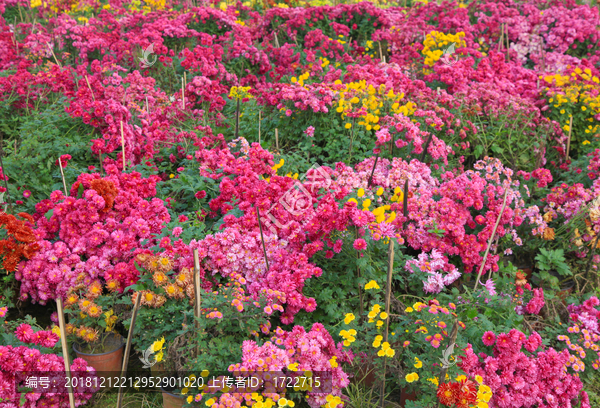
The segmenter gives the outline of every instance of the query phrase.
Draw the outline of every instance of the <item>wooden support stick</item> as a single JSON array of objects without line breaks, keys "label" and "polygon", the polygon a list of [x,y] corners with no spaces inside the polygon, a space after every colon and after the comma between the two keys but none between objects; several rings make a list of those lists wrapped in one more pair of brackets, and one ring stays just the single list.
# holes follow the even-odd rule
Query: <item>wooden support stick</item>
[{"label": "wooden support stick", "polygon": [[236,107],[236,115],[235,130],[234,139],[237,139],[239,135],[239,128],[240,108],[240,99],[238,98],[235,99],[237,100]]},{"label": "wooden support stick", "polygon": [[[391,301],[392,283],[393,268],[394,256],[394,240],[390,238],[388,253],[388,270],[386,288],[385,313],[387,314],[386,323],[383,339],[384,343],[388,341],[389,329],[389,323],[390,317],[389,317]],[[387,360],[384,359],[384,367],[382,383],[381,394],[381,408],[384,408],[385,404],[385,400],[386,366]]]},{"label": "wooden support stick", "polygon": [[379,158],[379,154],[378,154],[375,159],[374,164],[372,169],[371,174],[368,180],[368,186],[370,187],[372,185],[374,172]]},{"label": "wooden support stick", "polygon": [[53,50],[53,46],[52,48],[49,42],[48,44],[48,48],[49,47],[52,54],[56,63],[59,67],[60,68],[62,68]]},{"label": "wooden support stick", "polygon": [[68,192],[65,179],[64,172],[62,164],[62,162],[60,155],[58,159],[62,179],[62,181],[65,193],[65,197],[69,196],[68,195]]},{"label": "wooden support stick", "polygon": [[262,227],[260,219],[259,207],[257,206],[256,205],[256,210],[259,227],[260,230],[262,245],[267,269],[267,273],[270,269],[267,256],[266,247],[262,230]]},{"label": "wooden support stick", "polygon": [[275,131],[276,147],[277,153],[279,153],[279,145],[278,134],[278,130],[276,127]]},{"label": "wooden support stick", "polygon": [[487,248],[485,253],[478,273],[477,280],[475,284],[474,291],[476,290],[480,280],[491,246],[493,240],[497,229],[499,225],[500,221],[505,209],[509,188],[506,188],[504,196],[503,203],[501,210],[498,216],[490,238],[489,237]]},{"label": "wooden support stick", "polygon": [[70,365],[68,349],[66,335],[66,329],[64,313],[62,298],[58,297],[56,300],[57,304],[57,311],[59,323],[60,337],[63,356],[66,375],[69,380],[69,391],[68,389],[70,408],[75,408],[75,403],[73,391],[71,381]]},{"label": "wooden support stick", "polygon": [[5,167],[4,167],[2,159],[3,155],[3,134],[4,133],[0,132],[0,167],[2,168],[2,172],[4,176],[4,183],[7,195],[8,195],[8,202],[12,211],[14,212],[14,208],[11,200],[10,199],[10,193],[9,195],[7,180],[5,172]]},{"label": "wooden support stick", "polygon": [[261,127],[262,115],[262,111],[259,111],[259,115],[258,130],[258,140],[259,146],[261,143]]},{"label": "wooden support stick", "polygon": [[499,53],[502,48],[502,47],[504,40],[504,23],[502,23],[501,26],[501,32],[498,45],[498,51]]},{"label": "wooden support stick", "polygon": [[148,96],[146,96],[146,111],[148,115],[150,113],[149,108]]},{"label": "wooden support stick", "polygon": [[[131,345],[134,331],[135,323],[139,308],[141,300],[142,294],[138,291],[132,313],[131,321],[126,344],[123,360],[121,372],[121,377],[124,377],[126,375],[131,348]],[[123,387],[120,387],[117,402],[117,408],[121,408],[122,404],[123,396]]]},{"label": "wooden support stick", "polygon": [[566,159],[569,160],[570,145],[572,133],[573,116],[570,117],[569,130],[567,144],[566,155]]},{"label": "wooden support stick", "polygon": [[[200,265],[199,258],[198,249],[193,249],[194,265],[194,281],[195,309],[195,315],[196,319],[200,318],[201,314],[201,293],[200,270]],[[195,324],[196,330],[200,330],[200,325],[198,320],[196,320]],[[200,347],[198,344],[196,351],[197,358],[200,354]]]},{"label": "wooden support stick", "polygon": [[125,153],[124,133],[123,127],[123,123],[121,120],[120,126],[121,134],[122,152],[123,171],[124,172],[126,168]]},{"label": "wooden support stick", "polygon": [[[363,305],[363,297],[362,286],[359,282],[358,286],[359,302],[359,315],[360,313],[359,321],[362,323],[364,316],[363,317],[364,312]],[[357,273],[359,280],[361,277],[361,271],[359,266],[357,266]],[[356,229],[355,234],[355,239],[358,239],[359,237],[358,233],[358,229]],[[359,256],[360,256],[359,251],[357,251],[357,260]]]},{"label": "wooden support stick", "polygon": [[85,76],[84,76],[88,87],[90,90],[92,94],[93,99],[95,102],[95,96],[90,84],[89,80],[88,79],[86,74]]},{"label": "wooden support stick", "polygon": [[182,109],[185,110],[185,102],[184,85],[184,79],[183,76],[181,80],[182,84],[182,92],[181,90],[182,96]]}]

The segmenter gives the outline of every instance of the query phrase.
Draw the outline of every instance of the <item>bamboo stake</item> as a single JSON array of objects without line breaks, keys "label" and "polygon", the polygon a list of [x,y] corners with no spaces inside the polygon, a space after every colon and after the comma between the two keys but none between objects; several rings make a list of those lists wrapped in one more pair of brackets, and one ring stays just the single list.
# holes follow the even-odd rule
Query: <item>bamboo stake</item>
[{"label": "bamboo stake", "polygon": [[278,130],[276,127],[275,131],[276,147],[277,153],[279,153],[279,145],[278,134]]},{"label": "bamboo stake", "polygon": [[505,37],[506,43],[506,47],[507,61],[510,62],[510,52],[509,54],[510,49],[510,45],[509,40],[508,33],[507,31]]},{"label": "bamboo stake", "polygon": [[[362,287],[360,283],[358,284],[359,302],[359,311],[360,315],[359,319],[362,324],[363,319],[363,315],[364,311],[363,306],[363,298]],[[361,271],[359,266],[357,266],[357,273],[359,280],[361,277]],[[356,229],[355,234],[356,239],[358,239],[358,229],[357,231]],[[357,251],[357,256],[359,252],[360,251]]]},{"label": "bamboo stake", "polygon": [[121,121],[120,125],[121,135],[122,153],[123,171],[124,172],[126,168],[125,153],[124,133],[123,126],[123,122]]},{"label": "bamboo stake", "polygon": [[239,134],[239,127],[240,107],[240,99],[238,98],[235,99],[237,100],[236,107],[236,113],[235,132],[234,139],[237,139]]},{"label": "bamboo stake", "polygon": [[262,111],[259,111],[259,115],[258,130],[258,140],[259,146],[261,143],[261,127],[262,115]]},{"label": "bamboo stake", "polygon": [[502,47],[504,40],[504,23],[502,23],[501,26],[501,32],[498,45],[498,51],[499,53],[502,48]]},{"label": "bamboo stake", "polygon": [[[195,308],[195,313],[196,319],[195,326],[198,331],[201,328],[198,320],[201,315],[201,296],[200,273],[200,267],[198,249],[193,249],[194,265],[194,274]],[[196,351],[196,356],[200,356],[200,345],[198,345]]]},{"label": "bamboo stake", "polygon": [[270,269],[267,256],[266,247],[263,234],[262,227],[260,219],[259,207],[257,206],[256,205],[256,210],[259,227],[260,231],[262,244],[267,270],[268,272]]},{"label": "bamboo stake", "polygon": [[92,94],[93,99],[95,102],[95,96],[93,91],[90,85],[87,75],[84,76],[89,89],[90,89],[90,90]]},{"label": "bamboo stake", "polygon": [[150,113],[149,109],[148,96],[145,97],[146,101],[146,111],[149,116]]},{"label": "bamboo stake", "polygon": [[66,375],[69,380],[69,389],[68,391],[70,408],[75,408],[75,403],[73,391],[71,381],[70,365],[68,349],[66,337],[66,329],[64,313],[62,298],[59,296],[56,300],[57,304],[57,311],[59,323],[60,337],[62,350],[65,369]]},{"label": "bamboo stake", "polygon": [[184,85],[184,79],[183,76],[181,80],[182,84],[182,92],[181,90],[182,96],[182,109],[185,110],[185,102]]},{"label": "bamboo stake", "polygon": [[372,184],[374,172],[378,161],[379,155],[379,153],[376,157],[371,173],[370,178],[369,176],[368,186],[371,186]]},{"label": "bamboo stake", "polygon": [[572,133],[572,128],[573,118],[572,116],[570,117],[569,130],[567,144],[566,155],[566,159],[569,160],[570,145]]},{"label": "bamboo stake", "polygon": [[56,63],[59,67],[60,68],[62,68],[53,50],[53,47],[51,47],[50,43],[47,43],[48,47],[49,47],[52,54]]},{"label": "bamboo stake", "polygon": [[502,207],[497,219],[491,235],[489,239],[486,251],[483,258],[482,263],[478,272],[477,280],[475,284],[474,291],[476,290],[480,280],[491,245],[495,234],[498,227],[505,208],[508,194],[510,188],[506,188],[504,196],[504,199]]},{"label": "bamboo stake", "polygon": [[590,242],[591,245],[590,250],[590,255],[586,266],[586,270],[584,275],[587,279],[588,276],[594,254],[595,251],[598,246],[598,243],[600,236],[598,233],[593,244]]},{"label": "bamboo stake", "polygon": [[[141,300],[142,294],[138,291],[136,298],[134,306],[132,313],[131,321],[126,344],[123,360],[121,372],[121,377],[124,377],[126,375],[131,348],[131,344],[133,336],[135,323],[137,316]],[[120,387],[117,402],[117,408],[121,408],[122,404],[123,396],[123,387]]]},{"label": "bamboo stake", "polygon": [[423,151],[421,156],[420,161],[423,162],[425,158],[427,153],[428,147],[432,139],[433,135],[431,132],[427,140]]},{"label": "bamboo stake", "polygon": [[65,179],[62,163],[60,155],[58,159],[61,174],[62,180],[63,185],[65,193],[65,197],[69,195],[68,192]]},{"label": "bamboo stake", "polygon": [[274,35],[275,33],[275,38],[276,48],[280,48],[280,47],[277,34],[275,31]]},{"label": "bamboo stake", "polygon": [[404,222],[408,221],[408,188],[409,186],[408,181],[408,177],[405,181],[403,196],[403,215],[405,219],[405,220],[402,225],[403,228],[404,226]]},{"label": "bamboo stake", "polygon": [[[384,342],[388,341],[389,328],[389,324],[390,316],[389,318],[390,309],[392,286],[393,265],[394,259],[394,240],[390,238],[388,253],[388,269],[386,289],[386,294],[385,313],[387,314],[385,331],[384,332]],[[381,408],[384,408],[385,400],[385,385],[386,381],[385,377],[386,373],[386,364],[388,360],[384,359],[384,367],[382,383],[381,394]]]},{"label": "bamboo stake", "polygon": [[2,158],[3,154],[3,133],[0,133],[0,167],[2,168],[2,172],[4,177],[4,183],[6,190],[8,201],[8,205],[9,203],[12,212],[14,212],[14,208],[11,200],[10,199],[10,195],[8,190],[8,186],[6,176],[4,173],[5,172],[5,168],[3,164]]}]

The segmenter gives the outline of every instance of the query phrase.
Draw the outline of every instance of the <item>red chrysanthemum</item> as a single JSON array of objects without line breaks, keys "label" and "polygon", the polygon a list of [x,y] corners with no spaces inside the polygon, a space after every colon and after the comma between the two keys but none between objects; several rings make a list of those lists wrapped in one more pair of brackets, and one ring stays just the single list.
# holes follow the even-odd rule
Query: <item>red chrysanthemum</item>
[{"label": "red chrysanthemum", "polygon": [[437,392],[437,396],[441,404],[448,407],[453,406],[456,402],[459,396],[459,389],[457,383],[442,383],[438,388]]},{"label": "red chrysanthemum", "polygon": [[477,402],[477,392],[478,386],[473,381],[469,380],[463,380],[457,383],[459,391],[459,394],[456,403],[458,408],[468,408],[472,405],[475,405]]},{"label": "red chrysanthemum", "polygon": [[484,345],[488,346],[492,346],[495,342],[496,341],[496,337],[494,333],[490,331],[486,331],[482,337],[482,342],[483,340]]}]

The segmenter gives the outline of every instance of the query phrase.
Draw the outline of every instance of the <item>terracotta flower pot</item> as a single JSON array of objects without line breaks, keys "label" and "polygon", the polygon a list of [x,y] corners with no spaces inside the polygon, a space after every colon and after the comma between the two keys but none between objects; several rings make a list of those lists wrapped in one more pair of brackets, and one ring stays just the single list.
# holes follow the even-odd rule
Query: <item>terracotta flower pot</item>
[{"label": "terracotta flower pot", "polygon": [[[154,378],[162,378],[165,374],[165,366],[164,361],[163,361],[155,363],[153,366],[151,366],[150,370]],[[158,385],[156,387],[157,389],[162,388],[160,387],[162,386]]]},{"label": "terracotta flower pot", "polygon": [[163,399],[163,408],[182,408],[185,401],[183,397],[174,394],[166,390],[161,386],[161,390]]},{"label": "terracotta flower pot", "polygon": [[401,407],[405,407],[407,401],[416,401],[417,399],[417,393],[413,391],[414,392],[409,392],[407,389],[403,388],[401,390],[401,396],[400,405]]},{"label": "terracotta flower pot", "polygon": [[105,375],[119,375],[122,367],[124,344],[121,337],[116,337],[113,333],[111,344],[115,346],[109,351],[97,354],[90,354],[81,352],[77,343],[73,343],[73,349],[77,357],[83,359],[99,373],[108,373]]}]

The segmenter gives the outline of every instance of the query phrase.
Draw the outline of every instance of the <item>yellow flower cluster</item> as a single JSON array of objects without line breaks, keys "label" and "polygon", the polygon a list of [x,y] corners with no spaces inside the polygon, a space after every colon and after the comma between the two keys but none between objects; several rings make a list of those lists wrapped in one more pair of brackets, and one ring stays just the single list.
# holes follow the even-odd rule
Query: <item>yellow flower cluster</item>
[{"label": "yellow flower cluster", "polygon": [[[386,215],[386,211],[390,211],[391,207],[390,205],[384,205],[371,210],[372,214],[375,215],[377,225],[378,223],[385,222],[390,223],[394,221],[396,217],[396,212],[391,212]],[[363,211],[369,211],[369,208],[373,202],[369,199],[365,199],[362,203]],[[359,188],[357,192],[357,197],[362,198],[365,194],[364,188]],[[376,193],[377,196],[381,196],[384,190],[381,186]],[[399,195],[394,194],[391,201],[398,201]],[[347,202],[353,202],[358,205],[358,201],[354,198],[350,198]],[[401,190],[398,186],[394,193],[399,192],[399,194],[402,194]],[[376,288],[379,289],[379,287],[372,286],[364,289]]]},{"label": "yellow flower cluster", "polygon": [[328,395],[326,398],[327,404],[322,407],[327,408],[335,408],[341,405],[342,403],[342,398],[338,396]]},{"label": "yellow flower cluster", "polygon": [[377,353],[379,357],[393,357],[395,354],[395,350],[391,348],[389,343],[387,342],[383,342],[382,344],[383,336],[379,335],[377,336],[376,336],[374,341],[372,344],[374,348],[378,348],[381,347],[381,349]]},{"label": "yellow flower cluster", "polygon": [[152,352],[155,353],[159,353],[155,355],[156,362],[160,362],[163,360],[164,356],[164,349],[163,351],[165,341],[164,336],[163,338],[154,342],[151,347],[152,347]]},{"label": "yellow flower cluster", "polygon": [[[416,109],[416,105],[410,101],[402,106],[400,102],[404,97],[404,93],[395,94],[393,89],[387,90],[386,86],[383,84],[376,88],[372,84],[367,85],[366,81],[362,80],[358,82],[352,82],[345,85],[344,89],[338,91],[339,95],[338,105],[336,111],[341,114],[341,117],[344,121],[350,114],[354,115],[359,114],[358,120],[357,124],[365,127],[367,131],[380,129],[379,121],[382,109],[387,108],[394,114],[401,113],[407,116],[413,114]],[[352,126],[352,122],[346,122],[345,128],[350,129]],[[341,85],[342,81],[336,80],[335,85]]]},{"label": "yellow flower cluster", "polygon": [[433,31],[427,34],[423,44],[424,46],[422,53],[425,57],[424,64],[432,68],[437,60],[438,61],[442,56],[445,50],[453,43],[455,44],[456,48],[465,47],[466,43],[462,38],[466,36],[464,32],[459,32],[456,34],[447,34],[437,31]]},{"label": "yellow flower cluster", "polygon": [[369,323],[373,322],[373,319],[379,314],[381,310],[381,306],[379,304],[375,304],[372,308],[368,315],[369,319]]},{"label": "yellow flower cluster", "polygon": [[304,86],[304,81],[308,79],[310,75],[310,73],[309,72],[305,72],[297,78],[296,77],[292,77],[291,80],[292,83],[296,83],[301,86]]},{"label": "yellow flower cluster", "polygon": [[106,326],[105,332],[110,332],[114,331],[114,327],[117,320],[118,320],[118,316],[114,315],[114,313],[112,309],[109,311],[104,313]]},{"label": "yellow flower cluster", "polygon": [[229,97],[231,99],[242,99],[247,98],[249,99],[254,97],[248,91],[252,88],[250,87],[244,87],[232,86],[230,90]]},{"label": "yellow flower cluster", "polygon": [[372,280],[366,284],[365,287],[366,290],[373,289],[380,289],[380,287],[375,280]]},{"label": "yellow flower cluster", "polygon": [[405,376],[405,380],[410,383],[415,382],[413,381],[418,381],[419,377],[419,376],[417,373],[413,372],[414,373],[410,373]]},{"label": "yellow flower cluster", "polygon": [[345,347],[347,347],[351,345],[356,339],[354,336],[357,334],[356,330],[352,329],[350,330],[344,330],[340,331],[340,336],[341,336],[345,339],[343,343]]},{"label": "yellow flower cluster", "polygon": [[279,168],[283,167],[283,166],[285,163],[284,159],[282,159],[278,162],[280,163],[275,164],[272,168],[275,172],[276,173]]},{"label": "yellow flower cluster", "polygon": [[[549,75],[544,77],[544,81],[549,84],[554,84],[561,90],[548,93],[549,102],[553,108],[553,112],[556,116],[556,120],[563,125],[562,129],[568,133],[569,129],[570,118],[573,117],[573,127],[583,131],[587,134],[595,134],[599,131],[600,126],[594,116],[600,113],[600,78],[593,76],[591,70],[587,68],[583,70],[577,68],[569,75]],[[583,118],[583,123],[575,123],[576,117]]]},{"label": "yellow flower cluster", "polygon": [[353,313],[347,313],[345,316],[344,323],[347,324],[348,324],[354,320],[355,320],[355,317]]},{"label": "yellow flower cluster", "polygon": [[153,9],[156,10],[161,10],[165,8],[165,6],[166,0],[144,0],[145,3]]}]

